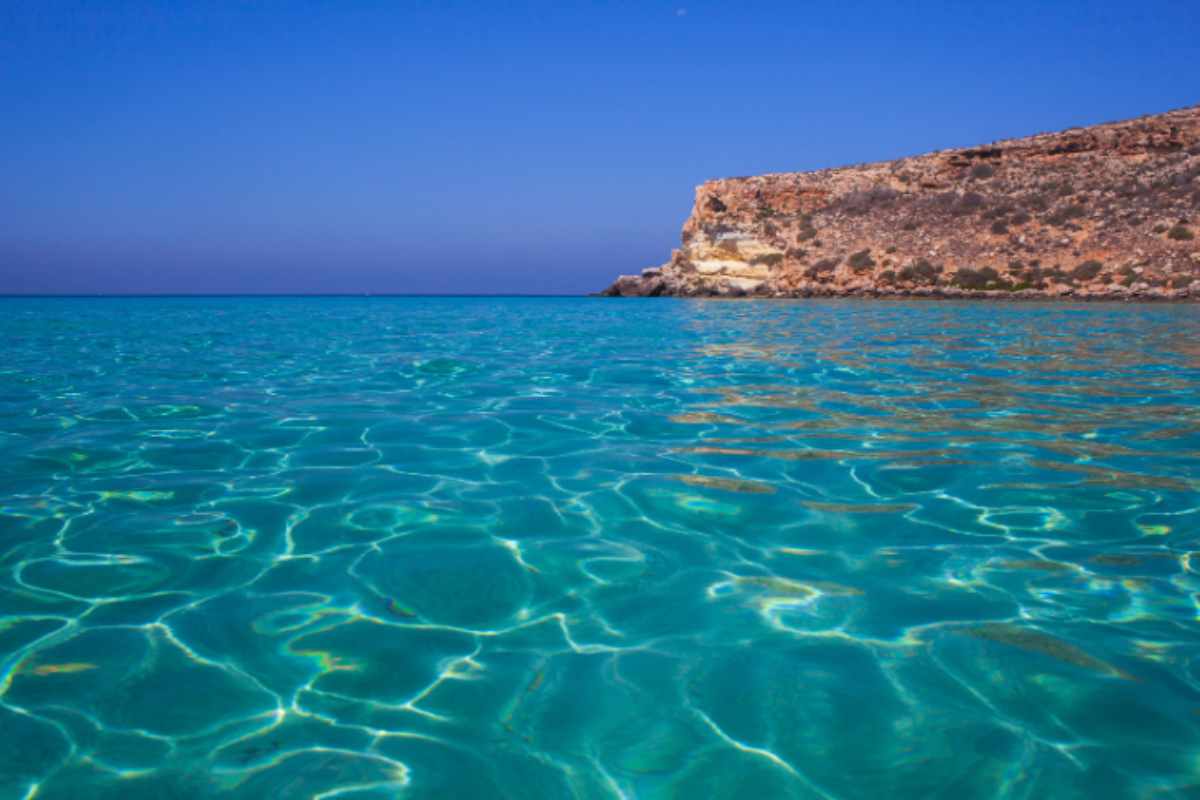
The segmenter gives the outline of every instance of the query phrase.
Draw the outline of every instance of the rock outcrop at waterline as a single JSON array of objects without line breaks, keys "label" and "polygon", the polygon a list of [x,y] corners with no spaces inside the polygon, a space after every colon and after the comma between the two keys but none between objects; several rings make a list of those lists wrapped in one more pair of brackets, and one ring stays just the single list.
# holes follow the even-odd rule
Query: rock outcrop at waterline
[{"label": "rock outcrop at waterline", "polygon": [[805,173],[786,173],[708,181],[697,188],[694,207],[683,228],[682,245],[665,265],[618,279],[602,294],[624,296],[754,296],[787,297],[847,295],[1012,296],[1069,296],[1100,299],[1200,297],[1200,105],[1153,116],[878,163]]}]

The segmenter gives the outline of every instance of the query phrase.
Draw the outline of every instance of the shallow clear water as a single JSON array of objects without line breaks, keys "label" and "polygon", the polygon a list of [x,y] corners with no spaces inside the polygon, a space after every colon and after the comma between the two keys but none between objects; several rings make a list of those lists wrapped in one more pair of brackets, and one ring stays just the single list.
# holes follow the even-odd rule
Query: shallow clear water
[{"label": "shallow clear water", "polygon": [[0,797],[116,797],[795,798],[1196,797],[1200,792],[1200,556],[1200,316],[1196,307],[969,303],[280,298],[276,299],[0,300],[0,732]]}]

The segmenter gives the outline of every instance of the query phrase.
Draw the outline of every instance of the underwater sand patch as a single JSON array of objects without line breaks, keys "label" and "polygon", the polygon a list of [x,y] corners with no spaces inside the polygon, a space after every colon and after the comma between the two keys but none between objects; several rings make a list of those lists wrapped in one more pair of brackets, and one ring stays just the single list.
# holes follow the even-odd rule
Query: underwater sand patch
[{"label": "underwater sand patch", "polygon": [[743,425],[747,422],[739,417],[708,412],[688,412],[670,416],[669,421],[680,424],[712,424]]},{"label": "underwater sand patch", "polygon": [[1053,658],[1095,673],[1125,680],[1135,680],[1129,674],[1109,663],[1091,655],[1077,646],[1038,630],[1007,623],[989,623],[981,625],[958,629],[960,633],[971,637],[1000,643]]},{"label": "underwater sand patch", "polygon": [[1051,572],[1060,572],[1069,571],[1076,568],[1072,565],[1061,562],[1040,559],[1028,559],[1024,560],[1007,560],[998,562],[997,566],[1005,569],[1018,570],[1029,570]]},{"label": "underwater sand patch", "polygon": [[906,513],[917,508],[917,504],[905,503],[892,503],[864,504],[812,501],[803,501],[804,506],[814,510],[835,513],[856,513],[875,514]]},{"label": "underwater sand patch", "polygon": [[802,581],[776,576],[735,576],[733,582],[740,586],[749,586],[764,589],[776,595],[806,597],[818,594],[846,596],[858,596],[863,594],[861,589],[829,581],[817,580]]},{"label": "underwater sand patch", "polygon": [[1198,482],[1162,475],[1151,475],[1095,466],[1038,459],[1032,459],[1028,462],[1032,467],[1062,472],[1071,472],[1087,476],[1084,482],[1089,484],[1104,485],[1122,488],[1152,488],[1185,491],[1195,491],[1198,487]]},{"label": "underwater sand patch", "polygon": [[772,494],[776,492],[776,488],[766,483],[750,480],[725,478],[712,476],[693,474],[681,474],[673,476],[673,478],[689,485],[718,489],[732,492],[758,494]]},{"label": "underwater sand patch", "polygon": [[1089,559],[1090,562],[1105,566],[1135,566],[1141,563],[1141,559],[1139,557],[1127,554],[1098,554]]},{"label": "underwater sand patch", "polygon": [[69,662],[67,663],[61,663],[43,664],[35,666],[25,671],[37,676],[46,676],[62,674],[72,674],[97,669],[97,665],[93,663],[81,662]]}]

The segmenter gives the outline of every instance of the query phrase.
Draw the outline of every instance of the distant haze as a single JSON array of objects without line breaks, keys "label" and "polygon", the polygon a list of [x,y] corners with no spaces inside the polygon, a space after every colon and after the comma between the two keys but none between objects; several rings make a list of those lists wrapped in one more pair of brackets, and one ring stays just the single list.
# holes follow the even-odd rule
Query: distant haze
[{"label": "distant haze", "polygon": [[1152,113],[1200,102],[1200,17],[1194,0],[1174,2],[860,3],[664,3],[166,2],[6,0],[0,12],[0,293],[382,292],[575,293],[600,289],[615,275],[666,261],[691,204],[693,187],[706,178],[824,168]]}]

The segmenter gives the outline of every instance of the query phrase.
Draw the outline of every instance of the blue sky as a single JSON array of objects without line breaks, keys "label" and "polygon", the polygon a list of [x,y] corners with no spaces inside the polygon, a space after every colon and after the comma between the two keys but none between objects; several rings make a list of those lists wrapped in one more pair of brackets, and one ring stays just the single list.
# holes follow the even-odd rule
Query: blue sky
[{"label": "blue sky", "polygon": [[1095,2],[584,3],[276,2],[175,2],[4,0],[0,16],[0,292],[466,292],[573,293],[601,289],[614,275],[663,262],[677,241],[696,184],[711,177],[812,169],[887,158],[1151,113],[1200,102],[1200,10],[1195,1]]}]

